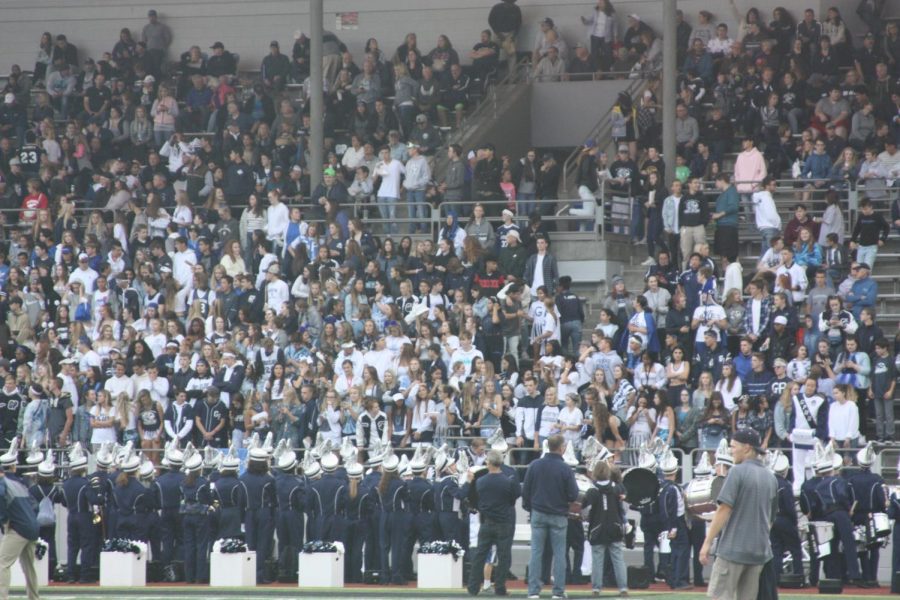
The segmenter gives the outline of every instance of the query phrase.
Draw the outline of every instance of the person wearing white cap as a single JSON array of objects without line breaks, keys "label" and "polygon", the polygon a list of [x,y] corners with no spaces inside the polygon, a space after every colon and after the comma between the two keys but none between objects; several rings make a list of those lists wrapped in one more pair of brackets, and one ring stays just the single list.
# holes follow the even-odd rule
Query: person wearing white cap
[{"label": "person wearing white cap", "polygon": [[256,578],[257,584],[267,584],[271,582],[266,573],[266,563],[271,555],[275,526],[274,511],[277,503],[275,480],[268,472],[269,452],[263,447],[251,447],[248,453],[248,463],[246,472],[239,477],[238,499],[237,504],[242,510],[244,515],[244,536],[248,549],[256,552],[257,560]]},{"label": "person wearing white cap", "polygon": [[406,583],[404,570],[405,562],[403,558],[406,547],[406,537],[409,526],[409,516],[404,507],[410,501],[406,484],[399,476],[398,471],[400,460],[392,454],[384,460],[382,467],[382,477],[378,485],[378,490],[382,503],[381,529],[382,533],[380,558],[384,581],[388,581],[392,584],[402,585]]},{"label": "person wearing white cap", "polygon": [[[852,516],[853,525],[870,527],[870,521],[874,513],[883,513],[887,511],[886,501],[887,497],[883,478],[871,470],[877,459],[873,444],[871,441],[856,453],[856,461],[860,468],[857,472],[852,473],[847,479],[855,505]],[[879,544],[871,544],[860,554],[861,570],[862,579],[867,583],[877,585],[879,554]]]},{"label": "person wearing white cap", "polygon": [[433,493],[436,516],[434,539],[449,541],[454,540],[461,543],[462,539],[461,523],[459,517],[459,510],[460,504],[468,495],[468,484],[459,485],[455,466],[456,462],[445,447],[436,452],[434,459],[435,479],[433,486]]},{"label": "person wearing white cap", "polygon": [[844,576],[848,577],[852,585],[865,588],[873,586],[862,579],[856,544],[854,537],[854,528],[850,513],[856,503],[847,480],[836,473],[835,464],[840,457],[829,443],[816,459],[815,472],[822,477],[814,489],[822,511],[822,520],[831,522],[834,526],[834,537],[839,540],[844,560]]},{"label": "person wearing white cap", "polygon": [[664,478],[660,491],[659,500],[662,516],[662,531],[665,532],[671,544],[671,569],[669,582],[671,589],[680,590],[691,588],[689,581],[689,569],[690,547],[687,527],[685,519],[685,506],[683,493],[676,482],[680,468],[677,459],[669,450],[662,458],[659,466]]},{"label": "person wearing white cap", "polygon": [[80,566],[81,582],[88,583],[93,566],[98,555],[97,541],[98,537],[93,522],[93,506],[102,502],[86,476],[88,460],[80,442],[76,442],[68,452],[69,477],[62,483],[62,493],[68,510],[67,519],[67,559],[66,582],[73,583],[77,581],[75,575],[79,562],[78,558],[80,553]]},{"label": "person wearing white cap", "polygon": [[241,483],[236,476],[241,463],[235,447],[231,446],[227,454],[222,458],[219,468],[220,477],[210,485],[213,501],[219,508],[217,539],[227,539],[239,537],[241,533],[241,509],[238,503],[239,490]]},{"label": "person wearing white cap", "polygon": [[54,505],[63,503],[64,499],[62,488],[56,485],[57,480],[56,473],[56,466],[53,459],[53,451],[48,451],[45,457],[37,466],[37,481],[29,488],[29,492],[38,506],[37,516],[41,539],[47,541],[49,546],[48,555],[51,572],[55,571],[57,562],[56,531],[56,521]]},{"label": "person wearing white cap", "polygon": [[507,236],[512,232],[516,232],[521,239],[521,234],[519,231],[519,227],[514,221],[515,215],[512,210],[505,208],[501,213],[502,223],[496,228],[495,235],[495,247],[492,249],[496,252],[499,252],[508,245],[508,241]]},{"label": "person wearing white cap", "polygon": [[143,541],[148,541],[146,523],[141,514],[153,509],[154,501],[152,492],[137,480],[136,475],[141,465],[141,455],[130,447],[130,441],[125,450],[119,465],[119,472],[114,483],[112,495],[112,502],[106,506],[115,513],[115,523],[114,532],[108,532],[109,536],[128,540]]},{"label": "person wearing white cap", "polygon": [[209,565],[208,550],[210,545],[208,512],[212,501],[209,482],[202,474],[205,459],[201,453],[197,451],[185,458],[183,468],[185,475],[179,487],[181,504],[180,511],[182,516],[181,525],[184,542],[184,571],[186,583],[206,583],[209,578]]},{"label": "person wearing white cap", "polygon": [[778,489],[778,505],[770,535],[773,553],[774,568],[776,575],[781,575],[783,568],[783,560],[785,552],[790,552],[792,561],[792,573],[797,574],[803,574],[801,542],[799,535],[797,513],[795,506],[795,497],[792,485],[786,478],[790,467],[787,457],[780,451],[776,451],[772,465],[772,470],[776,477]]},{"label": "person wearing white cap", "polygon": [[222,354],[222,365],[216,373],[213,383],[220,391],[220,399],[226,406],[230,406],[230,401],[231,395],[239,392],[243,383],[245,374],[245,368],[243,362],[237,359],[233,348],[226,346],[226,350]]},{"label": "person wearing white cap", "polygon": [[339,464],[338,458],[333,452],[329,452],[321,458],[321,469],[323,473],[321,478],[311,483],[307,489],[307,508],[309,521],[308,530],[309,539],[330,542],[340,539],[340,531],[339,522],[344,516],[348,499],[349,490],[343,476],[336,472]]},{"label": "person wearing white cap", "polygon": [[69,285],[76,281],[82,284],[82,290],[86,295],[90,295],[94,290],[94,284],[99,275],[95,270],[90,267],[89,262],[89,256],[83,252],[78,255],[78,264],[77,269],[73,270],[68,280]]},{"label": "person wearing white cap", "polygon": [[31,498],[26,484],[16,471],[18,461],[19,439],[15,438],[9,450],[0,457],[0,467],[3,471],[0,481],[0,520],[5,526],[5,533],[0,541],[0,597],[7,598],[9,594],[11,571],[14,564],[18,561],[25,575],[27,592],[29,600],[39,600],[38,581],[34,563],[35,559],[35,546],[39,533],[39,527]]}]

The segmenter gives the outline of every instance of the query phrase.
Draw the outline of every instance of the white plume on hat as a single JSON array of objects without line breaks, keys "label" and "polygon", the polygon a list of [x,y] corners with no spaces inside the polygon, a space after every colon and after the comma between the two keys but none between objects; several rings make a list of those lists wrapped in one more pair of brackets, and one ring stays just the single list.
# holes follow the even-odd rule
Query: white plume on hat
[{"label": "white plume on hat", "polygon": [[734,462],[729,443],[727,439],[722,439],[720,442],[715,454],[715,465],[722,464],[730,466],[734,466]]},{"label": "white plume on hat", "polygon": [[679,464],[677,459],[671,451],[672,450],[666,450],[660,462],[660,468],[663,473],[667,475],[670,475],[677,472],[679,468]]},{"label": "white plume on hat", "polygon": [[75,442],[68,453],[69,468],[74,469],[86,466],[88,461],[87,457],[80,442]]},{"label": "white plume on hat", "polygon": [[826,448],[819,440],[816,440],[816,444],[814,448],[815,461],[814,470],[817,473],[823,473],[835,470],[834,462],[835,454],[831,445],[829,443]]},{"label": "white plume on hat", "polygon": [[141,457],[134,449],[133,444],[130,440],[118,454],[118,462],[120,470],[125,473],[133,473],[138,471],[142,462]]},{"label": "white plume on hat", "polygon": [[713,470],[711,465],[710,465],[708,452],[702,452],[698,464],[694,467],[693,471],[694,475],[701,476],[707,476],[711,474]]},{"label": "white plume on hat", "polygon": [[495,450],[505,455],[509,450],[509,445],[503,435],[502,427],[497,427],[487,440],[487,444],[490,450]]},{"label": "white plume on hat", "polygon": [[870,467],[875,463],[877,456],[874,450],[873,442],[869,441],[866,446],[858,451],[856,455],[857,461],[861,466]]},{"label": "white plume on hat", "polygon": [[8,450],[2,455],[0,455],[0,465],[5,466],[11,466],[17,464],[18,460],[18,453],[21,442],[20,438],[17,435],[12,441]]},{"label": "white plume on hat", "polygon": [[46,456],[42,462],[38,466],[38,471],[39,475],[47,477],[53,476],[55,474],[56,466],[54,462],[53,452],[47,452]]},{"label": "white plume on hat", "polygon": [[209,469],[217,469],[221,463],[223,457],[221,453],[211,446],[204,447],[202,462],[202,467]]},{"label": "white plume on hat", "polygon": [[648,450],[646,443],[641,445],[639,451],[638,466],[641,468],[647,469],[655,471],[657,467],[657,460],[654,454]]},{"label": "white plume on hat", "polygon": [[222,459],[219,467],[220,471],[232,471],[237,470],[240,466],[240,460],[237,453],[237,449],[231,442],[228,452]]},{"label": "white plume on hat", "polygon": [[34,440],[26,458],[26,466],[30,467],[34,467],[44,461],[44,455],[39,443],[38,440]]}]

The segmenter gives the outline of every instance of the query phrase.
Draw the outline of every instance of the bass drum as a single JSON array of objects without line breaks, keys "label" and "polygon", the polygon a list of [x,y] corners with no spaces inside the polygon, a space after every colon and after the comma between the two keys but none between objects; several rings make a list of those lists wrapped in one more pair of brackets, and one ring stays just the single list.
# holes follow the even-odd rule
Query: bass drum
[{"label": "bass drum", "polygon": [[692,515],[706,521],[711,521],[717,507],[717,499],[726,479],[720,476],[695,479],[694,479],[685,487],[685,502],[686,510]]},{"label": "bass drum", "polygon": [[626,501],[634,507],[640,507],[648,505],[657,499],[659,495],[660,484],[659,480],[654,472],[648,469],[638,467],[634,467],[626,472],[623,477],[622,483],[626,491]]}]

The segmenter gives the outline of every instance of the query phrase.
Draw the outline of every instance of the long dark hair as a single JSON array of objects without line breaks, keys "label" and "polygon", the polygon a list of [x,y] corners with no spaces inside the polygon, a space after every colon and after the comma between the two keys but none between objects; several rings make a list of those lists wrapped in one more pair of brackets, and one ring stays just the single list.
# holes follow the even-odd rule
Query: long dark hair
[{"label": "long dark hair", "polygon": [[384,496],[387,492],[391,482],[399,477],[397,471],[384,471],[380,480],[378,487],[378,492],[381,497],[383,502]]}]

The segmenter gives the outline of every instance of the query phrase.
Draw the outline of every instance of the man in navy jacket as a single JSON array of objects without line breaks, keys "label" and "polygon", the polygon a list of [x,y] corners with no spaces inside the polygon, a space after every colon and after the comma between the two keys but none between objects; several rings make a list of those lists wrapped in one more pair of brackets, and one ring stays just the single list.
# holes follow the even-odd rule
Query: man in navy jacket
[{"label": "man in navy jacket", "polygon": [[565,597],[567,517],[570,503],[577,499],[578,491],[573,470],[562,460],[567,444],[561,435],[553,435],[548,440],[548,453],[530,464],[526,473],[522,494],[523,508],[531,513],[531,555],[529,569],[528,594],[532,596],[540,595],[543,554],[546,541],[549,536],[553,557],[553,597]]}]

